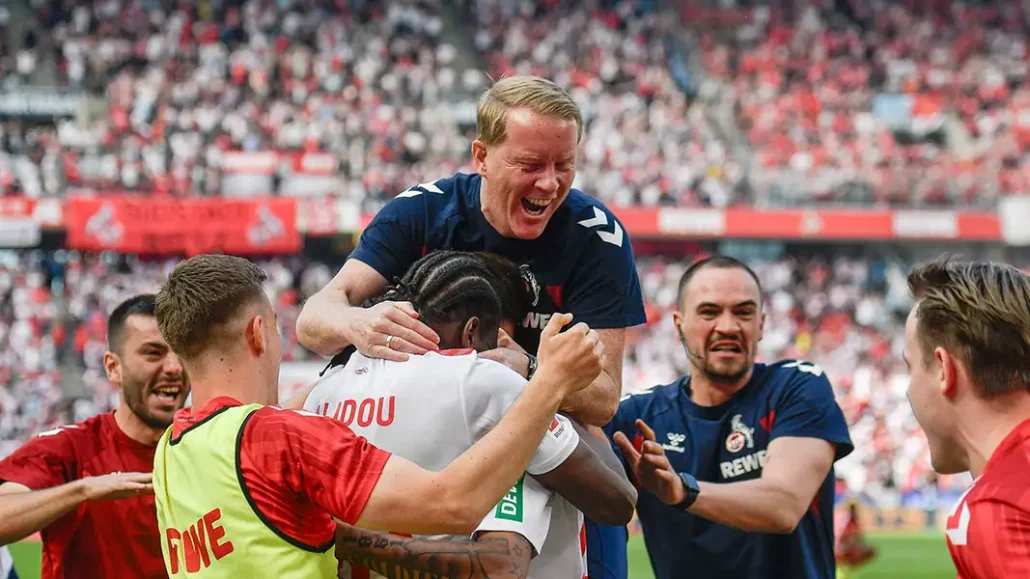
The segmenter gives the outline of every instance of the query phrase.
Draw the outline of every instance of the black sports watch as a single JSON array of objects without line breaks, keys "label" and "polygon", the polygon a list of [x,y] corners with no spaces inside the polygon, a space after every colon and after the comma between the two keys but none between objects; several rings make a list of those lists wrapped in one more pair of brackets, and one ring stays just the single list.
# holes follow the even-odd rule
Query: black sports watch
[{"label": "black sports watch", "polygon": [[686,492],[686,498],[674,507],[685,512],[696,500],[701,492],[696,479],[693,475],[682,472],[678,474]]},{"label": "black sports watch", "polygon": [[526,352],[525,355],[527,356],[528,362],[527,377],[526,375],[527,380],[532,379],[532,378],[536,371],[538,366],[537,359],[535,356]]}]

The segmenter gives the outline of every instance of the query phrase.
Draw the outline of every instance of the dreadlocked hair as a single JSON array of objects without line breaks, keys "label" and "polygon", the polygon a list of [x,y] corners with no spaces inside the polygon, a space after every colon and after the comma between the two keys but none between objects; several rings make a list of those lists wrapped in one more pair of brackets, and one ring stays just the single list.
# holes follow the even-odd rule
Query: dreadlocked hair
[{"label": "dreadlocked hair", "polygon": [[367,307],[383,301],[406,301],[411,303],[423,322],[429,325],[453,322],[463,322],[474,316],[479,317],[483,325],[495,329],[500,323],[502,306],[491,270],[473,253],[448,250],[440,250],[428,254],[415,262],[401,278],[395,280],[382,296],[362,304]]},{"label": "dreadlocked hair", "polygon": [[497,254],[486,252],[475,252],[476,256],[481,259],[494,276],[494,286],[501,301],[501,311],[502,319],[509,320],[517,323],[523,319],[531,307],[533,299],[532,292],[521,268],[506,258]]}]

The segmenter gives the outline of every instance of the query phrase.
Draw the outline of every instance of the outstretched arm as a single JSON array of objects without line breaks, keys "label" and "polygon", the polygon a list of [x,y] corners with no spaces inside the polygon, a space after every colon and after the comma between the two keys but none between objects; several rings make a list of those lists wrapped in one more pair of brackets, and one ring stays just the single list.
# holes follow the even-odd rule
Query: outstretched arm
[{"label": "outstretched arm", "polygon": [[51,488],[34,491],[21,484],[10,482],[0,483],[0,546],[15,542],[43,529],[78,507],[84,502],[132,497],[153,493],[151,473],[114,473],[105,475],[84,478]]},{"label": "outstretched arm", "polygon": [[[794,530],[808,509],[832,466],[834,455],[833,444],[820,438],[782,437],[773,440],[769,445],[761,477],[757,479],[728,483],[699,482],[700,494],[687,512],[742,531],[787,534]],[[641,449],[637,450],[622,432],[615,433],[615,441],[625,457],[639,485],[669,505],[677,505],[686,498],[686,491],[679,476],[672,467],[662,447],[656,442],[653,430],[641,420],[636,423],[644,439]]]},{"label": "outstretched arm", "polygon": [[527,539],[516,533],[506,532],[482,533],[476,542],[469,539],[438,541],[398,536],[354,527],[337,522],[336,549],[338,558],[367,568],[389,579],[404,579],[411,576],[409,571],[420,571],[434,578],[460,577],[470,579],[523,579],[527,578],[532,549]]},{"label": "outstretched arm", "polygon": [[12,454],[0,462],[0,546],[20,540],[46,527],[80,506],[83,502],[131,497],[153,493],[151,473],[115,473],[70,480],[78,459],[69,432],[79,429],[78,424],[39,434],[27,442]]}]

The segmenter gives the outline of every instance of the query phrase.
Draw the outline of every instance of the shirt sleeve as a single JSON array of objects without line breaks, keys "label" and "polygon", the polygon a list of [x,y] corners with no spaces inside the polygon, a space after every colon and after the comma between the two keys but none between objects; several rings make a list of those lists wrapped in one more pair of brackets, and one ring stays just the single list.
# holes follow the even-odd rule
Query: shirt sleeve
[{"label": "shirt sleeve", "polygon": [[78,428],[77,424],[41,433],[28,441],[9,456],[0,462],[0,482],[11,482],[23,485],[32,490],[41,490],[57,486],[75,480],[78,476],[77,460],[69,429]]},{"label": "shirt sleeve", "polygon": [[390,454],[375,447],[337,420],[300,410],[286,410],[275,407],[267,407],[257,411],[245,429],[242,450],[248,453],[251,462],[259,472],[273,472],[280,477],[291,492],[303,497],[350,525],[357,521],[381,475]]},{"label": "shirt sleeve", "polygon": [[548,533],[551,515],[550,492],[531,476],[524,476],[512,488],[495,508],[489,512],[474,533],[473,538],[477,539],[482,532],[512,532],[524,536],[534,548],[534,557],[540,553]]},{"label": "shirt sleeve", "polygon": [[420,258],[425,242],[426,202],[422,194],[413,196],[403,193],[387,203],[375,216],[369,225],[363,231],[357,246],[350,255],[348,259],[356,259],[370,266],[388,280],[402,276],[412,264]]},{"label": "shirt sleeve", "polygon": [[[584,322],[596,329],[613,329],[630,327],[645,323],[646,319],[640,284],[630,240],[623,227],[616,217],[604,209],[602,214],[615,223],[594,226],[587,236],[587,244],[566,284],[564,311],[574,314],[574,322]],[[582,227],[578,223],[573,227]]]},{"label": "shirt sleeve", "polygon": [[[473,443],[485,436],[501,419],[521,393],[527,383],[520,375],[500,363],[484,359],[476,359],[462,383],[461,395],[467,428]],[[556,415],[533,457],[527,470],[530,474],[541,475],[555,469],[572,454],[579,442],[579,436],[566,418],[560,415]]]},{"label": "shirt sleeve", "polygon": [[[962,554],[979,577],[1030,577],[1030,515],[1023,509],[1004,501],[990,500],[978,500],[971,505],[967,538],[968,543],[954,548],[958,550],[968,550]],[[948,530],[949,534],[956,531]]]},{"label": "shirt sleeve", "polygon": [[806,362],[789,362],[776,370],[780,372],[790,372],[784,392],[775,405],[772,415],[768,418],[771,423],[770,440],[784,436],[823,439],[835,445],[835,460],[839,460],[851,453],[853,447],[843,413],[835,399],[831,385],[825,373],[819,366]]}]

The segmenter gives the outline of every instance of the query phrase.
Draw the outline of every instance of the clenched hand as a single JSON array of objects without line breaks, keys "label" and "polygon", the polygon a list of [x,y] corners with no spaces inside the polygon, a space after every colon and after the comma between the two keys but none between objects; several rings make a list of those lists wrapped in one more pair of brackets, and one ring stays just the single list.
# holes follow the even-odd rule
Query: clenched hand
[{"label": "clenched hand", "polygon": [[542,332],[538,354],[538,367],[535,377],[552,381],[564,389],[565,395],[581,390],[591,384],[600,374],[604,366],[605,356],[604,346],[595,330],[590,329],[585,323],[578,323],[567,331],[561,332],[562,328],[571,322],[573,318],[572,314],[563,313],[553,315]]}]

